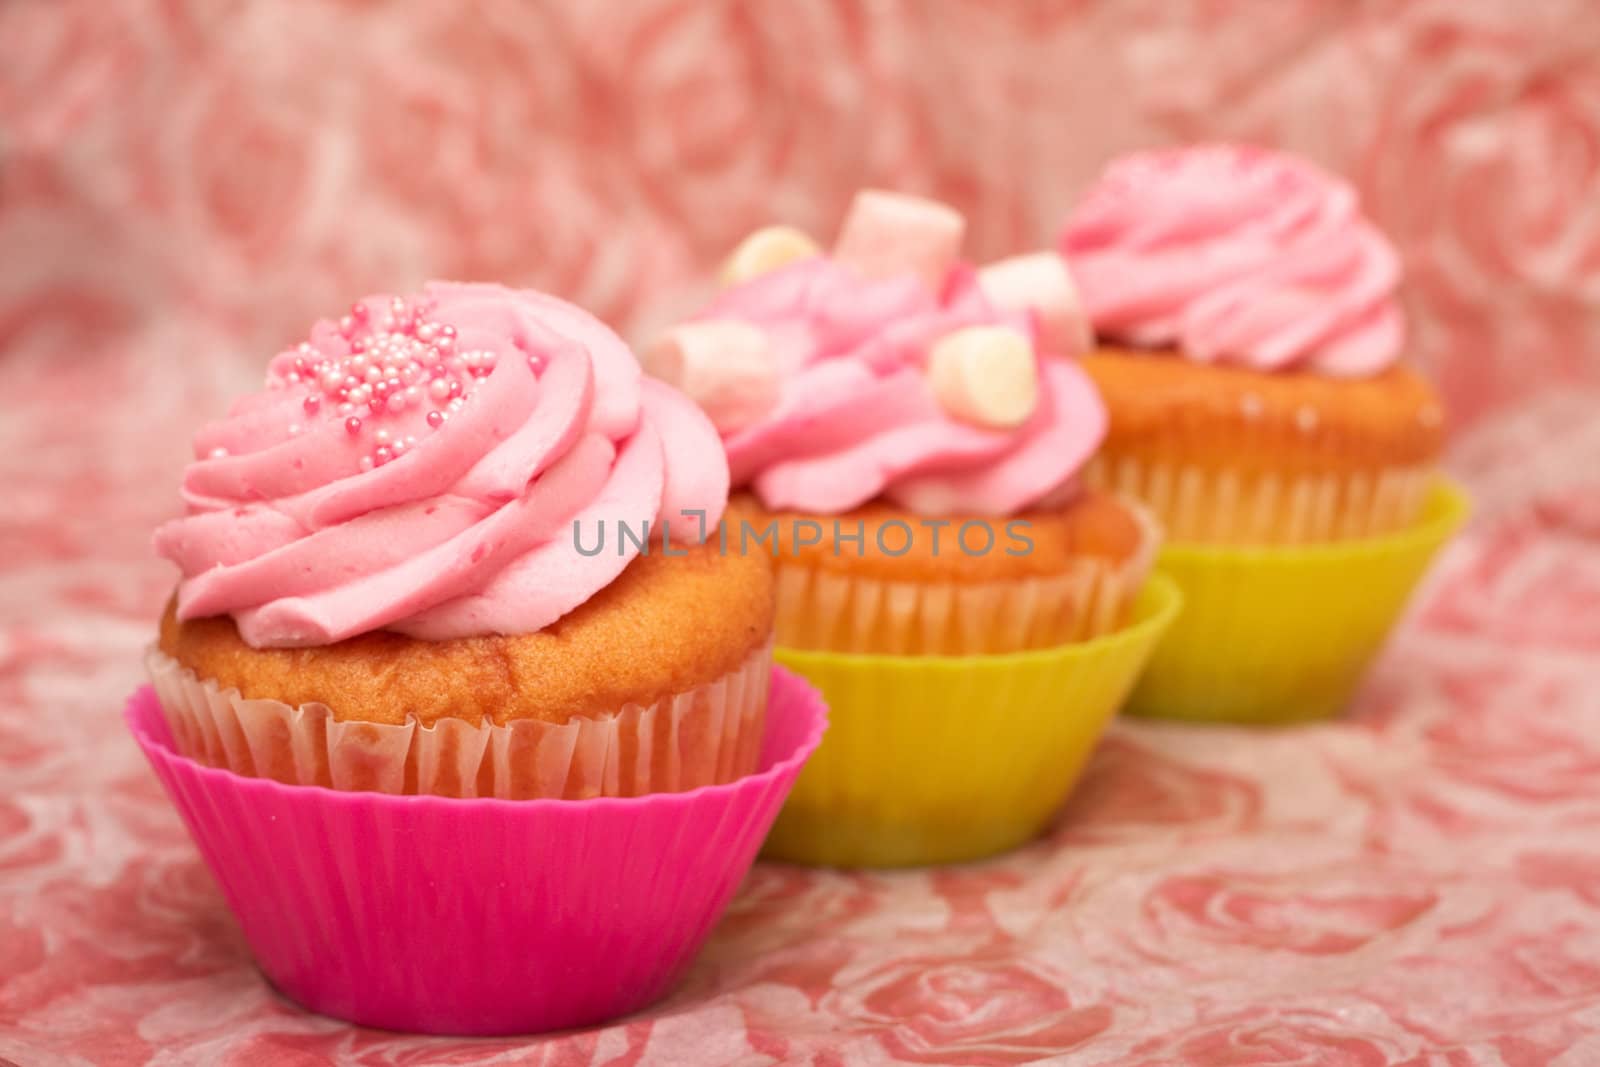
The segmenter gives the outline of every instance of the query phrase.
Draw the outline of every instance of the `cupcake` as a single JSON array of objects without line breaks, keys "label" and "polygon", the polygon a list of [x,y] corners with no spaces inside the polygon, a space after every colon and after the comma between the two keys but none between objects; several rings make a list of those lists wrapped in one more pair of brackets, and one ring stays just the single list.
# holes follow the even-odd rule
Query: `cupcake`
[{"label": "cupcake", "polygon": [[777,575],[779,657],[819,684],[831,704],[830,738],[806,770],[767,847],[774,856],[811,862],[874,865],[965,859],[1006,848],[1036,833],[1073,782],[1093,741],[1131,681],[1163,607],[1139,600],[1157,543],[1156,527],[1136,503],[1080,484],[1079,472],[1104,438],[1106,412],[1089,378],[1066,356],[1084,343],[1085,329],[1059,256],[1031,256],[977,270],[959,260],[964,220],[943,204],[869,191],[855,199],[830,255],[787,227],[757,231],[733,253],[723,274],[730,286],[698,315],[668,330],[645,354],[647,368],[700,401],[723,438],[737,495],[722,533],[731,553],[771,555]]},{"label": "cupcake", "polygon": [[770,662],[774,580],[765,560],[721,553],[714,537],[727,501],[728,471],[715,429],[689,400],[644,378],[630,350],[589,315],[551,297],[489,285],[430,284],[415,298],[367,298],[270,363],[266,387],[199,432],[182,487],[189,514],[160,528],[155,547],[183,571],[148,660],[153,683],[132,695],[124,717],[206,860],[268,981],[305,1008],[370,1027],[447,1034],[517,1034],[594,1025],[637,1010],[663,995],[684,972],[748,870],[784,798],[827,724],[816,690]]},{"label": "cupcake", "polygon": [[693,536],[720,523],[729,479],[716,430],[694,404],[660,382],[643,379],[631,351],[599,321],[556,298],[489,285],[433,283],[415,298],[369,297],[271,361],[265,387],[198,432],[181,488],[188,514],[159,528],[154,547],[182,570],[148,665],[179,751],[210,765],[285,782],[388,792],[512,798],[628,796],[731,781],[754,770],[762,744],[775,584],[763,560],[719,551],[714,539]]},{"label": "cupcake", "polygon": [[1105,435],[1106,412],[1091,382],[1071,360],[1040,357],[1081,343],[1068,280],[1057,256],[1040,257],[1033,272],[1009,263],[984,273],[959,262],[963,218],[939,203],[869,191],[858,196],[829,257],[793,230],[758,230],[731,257],[723,276],[735,282],[701,313],[666,332],[645,354],[647,369],[699,400],[723,437],[734,487],[742,490],[728,534],[775,557],[779,588],[777,638],[785,647],[845,652],[947,655],[1003,653],[1053,646],[1113,631],[1125,622],[1153,555],[1156,532],[1139,508],[1110,493],[1084,489],[1076,477]]},{"label": "cupcake", "polygon": [[1136,496],[1158,516],[1169,538],[1160,563],[1185,589],[1186,608],[1131,700],[1133,711],[1190,718],[1277,722],[1326,716],[1342,710],[1434,553],[1465,515],[1465,500],[1437,474],[1444,443],[1444,412],[1431,384],[1402,360],[1405,330],[1398,301],[1399,257],[1384,236],[1361,215],[1353,188],[1302,160],[1251,147],[1219,145],[1154,151],[1114,161],[1069,218],[1059,240],[1099,343],[1081,362],[1105,398],[1110,417],[1107,438],[1084,472],[1085,484]]},{"label": "cupcake", "polygon": [[1153,151],[1114,161],[1072,214],[1059,240],[1101,345],[1082,361],[1111,412],[1108,438],[1085,474],[1087,484],[1132,493],[1154,510],[1172,541],[1238,544],[1306,544],[1375,536],[1406,529],[1418,519],[1444,446],[1443,411],[1428,380],[1400,361],[1405,329],[1396,296],[1401,264],[1393,247],[1361,214],[1354,189],[1303,160],[1250,147],[1218,145]]}]

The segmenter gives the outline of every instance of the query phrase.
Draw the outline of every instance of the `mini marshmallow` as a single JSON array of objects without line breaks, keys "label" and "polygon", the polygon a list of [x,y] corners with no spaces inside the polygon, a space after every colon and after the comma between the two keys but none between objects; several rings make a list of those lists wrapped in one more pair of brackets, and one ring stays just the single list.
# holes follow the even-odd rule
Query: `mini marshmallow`
[{"label": "mini marshmallow", "polygon": [[999,308],[1011,311],[1033,311],[1037,317],[1041,350],[1055,355],[1076,356],[1090,350],[1093,334],[1076,286],[1062,257],[1052,252],[1039,252],[1000,260],[979,269],[978,284],[985,296]]},{"label": "mini marshmallow", "polygon": [[776,225],[761,228],[748,235],[724,261],[719,276],[722,283],[728,286],[739,284],[797,261],[814,257],[820,254],[820,248],[807,234],[793,227]]},{"label": "mini marshmallow", "polygon": [[940,339],[929,352],[928,377],[936,399],[952,417],[990,429],[1012,429],[1028,421],[1037,406],[1039,386],[1035,356],[1028,338],[1013,328],[1001,326],[974,326],[955,331]]},{"label": "mini marshmallow", "polygon": [[646,372],[683,392],[703,409],[719,432],[726,434],[751,424],[772,409],[779,400],[778,367],[766,334],[755,325],[733,320],[703,320],[676,325],[645,352],[641,360]]},{"label": "mini marshmallow", "polygon": [[966,223],[960,213],[936,201],[892,192],[865,190],[855,195],[832,252],[837,259],[852,266],[866,278],[877,279],[915,272],[933,291],[939,291],[949,270],[957,261]]}]

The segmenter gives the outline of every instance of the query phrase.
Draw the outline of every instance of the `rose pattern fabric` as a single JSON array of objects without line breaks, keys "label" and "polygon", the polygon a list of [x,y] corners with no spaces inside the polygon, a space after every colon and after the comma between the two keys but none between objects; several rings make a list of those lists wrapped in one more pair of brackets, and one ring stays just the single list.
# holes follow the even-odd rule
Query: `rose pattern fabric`
[{"label": "rose pattern fabric", "polygon": [[[1519,1065],[1600,1063],[1600,513],[1600,289],[1600,24],[1587,1],[1432,0],[1368,5],[1112,2],[755,5],[415,4],[11,0],[0,12],[0,386],[0,1059],[30,1066],[64,1063],[658,1064],[1014,1064],[1067,1056],[1074,1065]],[[1449,462],[1477,497],[1477,520],[1447,552],[1344,721],[1277,732],[1120,722],[1047,839],[989,864],[947,871],[864,875],[759,865],[681,987],[664,1003],[616,1025],[534,1041],[459,1041],[360,1031],[297,1010],[263,984],[214,884],[117,718],[173,573],[149,552],[201,413],[260,382],[262,363],[320,313],[366,291],[408,291],[429,277],[491,278],[571,298],[638,342],[706,302],[719,257],[745,232],[775,219],[830,233],[856,187],[896,186],[947,200],[966,213],[976,260],[1045,246],[1075,197],[1114,153],[1196,139],[1250,140],[1302,153],[1349,180],[1403,255],[1410,352],[1442,382],[1460,431]]]}]

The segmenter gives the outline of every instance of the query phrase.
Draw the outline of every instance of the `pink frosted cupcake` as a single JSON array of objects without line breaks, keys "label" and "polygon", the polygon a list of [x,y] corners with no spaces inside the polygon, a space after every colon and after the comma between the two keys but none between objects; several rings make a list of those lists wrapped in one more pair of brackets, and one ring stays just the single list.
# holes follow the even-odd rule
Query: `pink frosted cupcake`
[{"label": "pink frosted cupcake", "polygon": [[[433,284],[414,298],[368,298],[271,361],[264,390],[238,400],[226,418],[200,429],[182,487],[188,514],[158,531],[155,548],[183,571],[148,664],[179,750],[212,765],[292,783],[457,796],[578,797],[672,791],[732,780],[753,770],[760,750],[769,666],[774,584],[764,561],[691,542],[696,531],[717,526],[727,498],[727,466],[715,430],[695,406],[662,383],[643,380],[634,357],[612,332],[578,308],[547,296],[490,285]],[[661,523],[671,521],[675,544],[662,544]]]},{"label": "pink frosted cupcake", "polygon": [[1115,161],[1072,213],[1060,238],[1101,343],[1082,363],[1106,399],[1111,422],[1105,446],[1086,474],[1091,484],[1115,488],[1141,499],[1158,515],[1173,542],[1266,545],[1335,543],[1396,533],[1414,525],[1423,509],[1445,445],[1444,409],[1432,385],[1404,360],[1404,322],[1397,295],[1402,265],[1392,244],[1361,213],[1355,189],[1305,160],[1249,146],[1200,145],[1135,154]]},{"label": "pink frosted cupcake", "polygon": [[1155,529],[1136,508],[1110,494],[1084,491],[1077,476],[1105,434],[1105,410],[1091,382],[1069,358],[1088,339],[1069,276],[1054,253],[1021,257],[978,270],[958,259],[965,222],[945,205],[898,194],[865,192],[857,198],[830,254],[787,227],[759,230],[736,250],[723,273],[730,287],[694,318],[672,329],[646,353],[647,367],[700,402],[723,437],[734,486],[746,490],[729,530],[774,530],[779,581],[778,643],[794,649],[927,655],[991,654],[1052,647],[1114,631],[1126,621],[1155,549]]},{"label": "pink frosted cupcake", "polygon": [[944,205],[887,193],[858,196],[829,254],[790,231],[758,231],[732,257],[729,289],[647,352],[647,365],[706,406],[727,447],[733,484],[746,491],[730,509],[743,551],[772,553],[778,573],[777,656],[820,688],[830,706],[830,734],[800,777],[765,846],[767,855],[792,862],[850,866],[901,866],[974,860],[1014,846],[1040,832],[1067,793],[1179,603],[1170,583],[1146,580],[1158,536],[1138,506],[1082,485],[1079,475],[1105,435],[1106,411],[1092,383],[1069,354],[1084,338],[1061,259],[1046,253],[979,270],[959,261],[962,218]]},{"label": "pink frosted cupcake", "polygon": [[1081,362],[1104,396],[1111,419],[1106,443],[1085,474],[1086,482],[1137,497],[1161,519],[1169,539],[1159,564],[1184,588],[1185,607],[1129,702],[1135,712],[1193,719],[1288,723],[1331,715],[1344,708],[1434,554],[1466,516],[1466,500],[1439,472],[1447,437],[1440,398],[1425,376],[1407,363],[1399,254],[1362,210],[1355,188],[1305,159],[1249,145],[1209,144],[1153,150],[1115,159],[1067,219],[1060,241],[1100,340]]},{"label": "pink frosted cupcake", "polygon": [[559,299],[490,285],[430,284],[416,298],[369,298],[271,362],[266,387],[199,432],[182,488],[189,514],[160,528],[155,544],[183,573],[148,663],[154,684],[133,694],[124,717],[190,831],[272,987],[312,1010],[374,1028],[453,1034],[517,1034],[593,1025],[638,1010],[670,989],[727,906],[825,725],[826,709],[814,690],[770,664],[773,582],[767,561],[692,542],[692,532],[718,524],[727,496],[726,462],[713,427],[682,395],[642,377],[632,354],[599,322]]}]

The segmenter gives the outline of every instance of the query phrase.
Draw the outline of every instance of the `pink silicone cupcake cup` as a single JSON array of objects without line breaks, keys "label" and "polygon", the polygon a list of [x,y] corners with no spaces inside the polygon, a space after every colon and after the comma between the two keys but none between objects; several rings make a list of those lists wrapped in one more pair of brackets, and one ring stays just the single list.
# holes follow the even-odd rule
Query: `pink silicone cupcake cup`
[{"label": "pink silicone cupcake cup", "polygon": [[805,760],[816,749],[826,725],[826,709],[818,692],[790,673],[774,669],[761,770],[729,784],[645,797],[517,801],[389,795],[290,785],[205,767],[175,753],[163,714],[149,686],[136,690],[124,711],[128,726],[169,793],[222,889],[266,977],[284,994],[314,1011],[376,1028],[462,1035],[528,1033],[595,1024],[635,1011],[663,995],[687,967],[746,873]]}]

